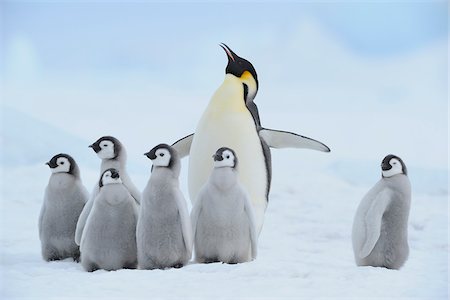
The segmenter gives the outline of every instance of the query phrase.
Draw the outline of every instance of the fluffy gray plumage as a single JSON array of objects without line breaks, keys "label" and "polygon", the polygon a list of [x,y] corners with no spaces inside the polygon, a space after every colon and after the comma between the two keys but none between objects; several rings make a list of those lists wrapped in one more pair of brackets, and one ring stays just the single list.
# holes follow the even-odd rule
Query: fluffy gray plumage
[{"label": "fluffy gray plumage", "polygon": [[[103,137],[98,140],[90,146],[97,152],[98,150],[95,149],[101,141],[108,140],[114,143],[115,147],[115,157],[111,158],[103,158],[101,162],[100,176],[107,170],[113,168],[118,170],[119,174],[123,184],[127,189],[138,205],[140,202],[141,196],[140,192],[131,180],[126,170],[126,166],[127,154],[125,148],[120,141],[113,137]],[[99,185],[95,185],[90,198],[82,212],[76,227],[75,241],[79,246],[80,244],[84,228],[88,217],[93,205],[95,197],[99,194]]]},{"label": "fluffy gray plumage", "polygon": [[365,196],[362,200],[357,210],[354,220],[352,236],[353,246],[356,264],[359,266],[364,266],[385,267],[391,269],[397,269],[401,268],[407,259],[409,254],[408,237],[408,221],[410,208],[411,194],[411,187],[408,177],[403,173],[381,178],[377,183]]},{"label": "fluffy gray plumage", "polygon": [[153,162],[153,169],[148,183],[143,192],[139,218],[137,228],[137,239],[138,261],[139,268],[144,269],[160,269],[172,267],[180,267],[186,264],[190,260],[192,252],[192,229],[188,211],[185,199],[179,187],[180,161],[176,152],[169,145],[161,144],[152,149],[147,155]]},{"label": "fluffy gray plumage", "polygon": [[191,214],[191,218],[194,234],[195,257],[197,262],[204,263],[215,262],[220,261],[226,263],[240,263],[249,261],[256,258],[257,250],[257,235],[255,229],[254,217],[248,194],[238,180],[237,171],[234,167],[215,167],[212,172],[209,179],[199,193],[198,199],[195,203]]},{"label": "fluffy gray plumage", "polygon": [[90,272],[98,269],[113,270],[117,270],[123,268],[136,268],[137,264],[136,233],[136,227],[138,215],[138,210],[136,202],[123,184],[119,183],[107,184],[103,186],[94,201],[92,209],[87,219],[82,238],[80,247],[81,253],[81,263],[84,269]]},{"label": "fluffy gray plumage", "polygon": [[44,199],[39,218],[39,236],[41,241],[42,255],[43,259],[47,261],[57,260],[71,257],[78,262],[80,253],[79,248],[74,239],[76,225],[81,212],[89,196],[88,192],[81,182],[78,167],[73,159],[70,157],[70,172],[65,172],[53,173],[50,177],[49,182],[45,191]]}]

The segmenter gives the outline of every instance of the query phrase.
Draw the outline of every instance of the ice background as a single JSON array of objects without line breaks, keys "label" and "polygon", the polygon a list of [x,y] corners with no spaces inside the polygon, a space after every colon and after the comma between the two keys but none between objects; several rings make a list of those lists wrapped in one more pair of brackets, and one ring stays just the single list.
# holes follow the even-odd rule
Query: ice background
[{"label": "ice background", "polygon": [[[36,2],[2,1],[0,5],[0,45],[1,103],[0,164],[1,178],[0,299],[29,298],[55,299],[70,298],[274,298],[343,298],[448,299],[448,3],[444,1],[380,3],[368,2],[275,3],[137,2]],[[306,150],[273,150],[273,183],[265,223],[259,241],[259,254],[256,261],[239,265],[193,264],[178,270],[150,271],[131,270],[85,273],[80,266],[69,260],[47,263],[41,259],[37,223],[44,190],[50,173],[44,163],[57,153],[66,152],[74,156],[80,166],[83,180],[89,191],[96,184],[100,161],[87,146],[103,135],[114,135],[125,144],[129,157],[128,170],[137,187],[143,189],[149,176],[151,164],[142,154],[158,143],[170,143],[194,131],[197,122],[215,89],[222,83],[227,59],[219,45],[223,41],[239,55],[251,61],[257,70],[260,88],[256,99],[263,125],[269,128],[289,130],[320,140],[333,150],[328,154]],[[408,167],[413,190],[409,232],[411,253],[405,267],[399,271],[355,266],[351,246],[351,230],[353,215],[360,200],[380,176],[379,163],[389,152],[399,155]],[[187,158],[179,181],[187,198]]]}]

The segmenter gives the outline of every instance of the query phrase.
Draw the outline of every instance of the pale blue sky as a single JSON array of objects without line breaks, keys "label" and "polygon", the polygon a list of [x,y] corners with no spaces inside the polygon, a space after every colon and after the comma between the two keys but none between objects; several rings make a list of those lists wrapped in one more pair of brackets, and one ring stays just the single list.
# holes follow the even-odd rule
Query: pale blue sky
[{"label": "pale blue sky", "polygon": [[378,57],[404,54],[425,46],[447,36],[448,2],[395,2],[383,1],[379,3],[368,2],[354,3],[349,2],[333,3],[205,3],[201,2],[187,3],[125,3],[115,2],[77,3],[70,1],[35,2],[1,1],[3,48],[7,60],[11,60],[10,56],[18,39],[30,44],[39,63],[45,70],[62,69],[81,70],[146,69],[158,70],[166,67],[175,56],[182,56],[183,61],[189,66],[189,53],[183,56],[182,49],[216,47],[218,43],[225,42],[246,49],[248,44],[264,46],[265,42],[279,42],[281,48],[287,36],[294,35],[299,23],[306,18],[315,20],[357,55]]}]

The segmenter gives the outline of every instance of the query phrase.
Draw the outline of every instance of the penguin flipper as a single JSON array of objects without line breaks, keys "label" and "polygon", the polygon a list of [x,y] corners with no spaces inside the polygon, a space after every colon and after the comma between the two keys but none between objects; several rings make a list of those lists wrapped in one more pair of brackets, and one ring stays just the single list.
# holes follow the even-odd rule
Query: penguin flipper
[{"label": "penguin flipper", "polygon": [[191,212],[191,216],[192,236],[192,237],[195,242],[195,237],[196,233],[197,223],[201,213],[202,209],[203,190],[201,190],[198,196],[196,201],[193,206]]},{"label": "penguin flipper", "polygon": [[93,206],[94,200],[93,196],[85,205],[81,213],[77,222],[75,233],[75,242],[78,246],[79,245],[81,244],[81,240],[84,228],[86,224],[87,219]]},{"label": "penguin flipper", "polygon": [[139,206],[141,201],[141,194],[138,188],[133,184],[129,178],[128,174],[126,175],[128,179],[128,181],[127,179],[125,184],[124,182],[125,187],[127,188],[130,193],[131,197],[132,197],[134,202]]},{"label": "penguin flipper", "polygon": [[45,214],[46,208],[46,201],[44,201],[43,205],[42,205],[39,217],[38,227],[39,231],[39,236],[41,240],[42,238],[42,233],[43,225],[42,227],[43,219]]},{"label": "penguin flipper", "polygon": [[274,148],[304,148],[326,152],[330,152],[330,148],[324,144],[316,140],[295,133],[284,131],[261,128],[259,131],[259,136],[266,142],[269,147]]},{"label": "penguin flipper", "polygon": [[191,219],[190,221],[187,205],[183,195],[182,195],[181,191],[179,191],[179,195],[177,198],[178,205],[179,215],[181,222],[181,227],[184,243],[188,254],[186,255],[190,258],[192,254],[193,245],[192,230]]},{"label": "penguin flipper", "polygon": [[172,144],[172,147],[178,152],[180,159],[189,155],[190,150],[194,135],[195,134],[191,134],[189,135],[184,137]]},{"label": "penguin flipper", "polygon": [[245,200],[244,201],[244,210],[249,220],[250,230],[251,251],[251,259],[255,259],[257,255],[257,242],[258,236],[256,233],[255,225],[255,221],[252,204],[250,203],[249,196],[247,195]]},{"label": "penguin flipper", "polygon": [[383,190],[373,199],[364,219],[365,233],[366,231],[364,243],[359,254],[360,258],[365,258],[371,253],[375,246],[379,238],[381,233],[382,219],[384,213],[389,205],[391,201],[391,193],[387,190]]}]

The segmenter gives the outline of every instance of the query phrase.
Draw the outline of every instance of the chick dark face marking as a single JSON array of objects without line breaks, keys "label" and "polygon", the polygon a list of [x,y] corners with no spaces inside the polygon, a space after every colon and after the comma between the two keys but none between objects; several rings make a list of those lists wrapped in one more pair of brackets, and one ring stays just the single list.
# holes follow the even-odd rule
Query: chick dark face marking
[{"label": "chick dark face marking", "polygon": [[407,170],[406,166],[402,160],[397,156],[391,154],[386,156],[383,160],[381,164],[382,173],[382,177],[388,178],[398,174],[403,174],[407,175]]},{"label": "chick dark face marking", "polygon": [[223,148],[218,149],[214,155],[213,156],[214,162],[214,166],[215,168],[228,167],[235,168],[237,165],[237,158],[235,153],[232,149],[225,147],[221,147]]}]

